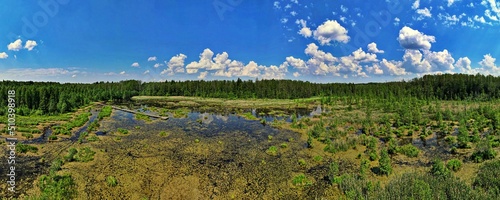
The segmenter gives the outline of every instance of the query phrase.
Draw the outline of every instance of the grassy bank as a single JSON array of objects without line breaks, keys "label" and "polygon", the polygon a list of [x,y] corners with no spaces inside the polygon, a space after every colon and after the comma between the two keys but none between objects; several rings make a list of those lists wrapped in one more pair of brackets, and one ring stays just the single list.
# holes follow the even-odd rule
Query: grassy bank
[{"label": "grassy bank", "polygon": [[131,99],[138,102],[152,102],[160,104],[164,104],[168,106],[175,107],[192,107],[211,106],[215,107],[236,108],[244,109],[247,108],[256,108],[279,109],[287,109],[308,108],[312,108],[319,103],[320,97],[293,100],[285,99],[234,99],[212,98],[191,97],[179,96],[135,96]]}]

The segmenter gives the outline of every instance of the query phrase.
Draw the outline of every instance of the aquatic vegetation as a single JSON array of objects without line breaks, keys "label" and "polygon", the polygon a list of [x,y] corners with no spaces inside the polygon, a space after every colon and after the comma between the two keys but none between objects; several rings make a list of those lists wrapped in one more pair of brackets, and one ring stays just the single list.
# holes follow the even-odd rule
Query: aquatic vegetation
[{"label": "aquatic vegetation", "polygon": [[76,119],[74,119],[62,125],[63,126],[67,129],[65,130],[70,130],[76,127],[80,127],[82,126],[88,121],[91,114],[90,112],[86,112],[77,116]]},{"label": "aquatic vegetation", "polygon": [[266,150],[266,154],[273,156],[276,156],[277,154],[278,148],[275,146],[271,146]]},{"label": "aquatic vegetation", "polygon": [[110,116],[112,112],[112,107],[108,105],[107,106],[103,106],[103,107],[99,113],[98,115],[98,119],[101,120],[105,118]]},{"label": "aquatic vegetation", "polygon": [[246,119],[249,120],[257,120],[258,118],[254,116],[251,112],[244,112],[246,113],[242,113],[241,116]]},{"label": "aquatic vegetation", "polygon": [[456,159],[452,159],[447,162],[446,167],[450,170],[451,170],[455,172],[459,171],[462,167],[462,162],[460,160]]},{"label": "aquatic vegetation", "polygon": [[117,179],[113,176],[108,176],[106,179],[107,185],[111,187],[114,187],[118,185],[118,183]]},{"label": "aquatic vegetation", "polygon": [[180,108],[178,108],[172,111],[173,117],[176,118],[186,118],[188,115],[190,111],[190,110],[184,107]]},{"label": "aquatic vegetation", "polygon": [[16,152],[21,153],[28,153],[26,152],[36,153],[38,152],[38,148],[34,146],[20,143],[17,143],[16,146]]},{"label": "aquatic vegetation", "polygon": [[135,116],[136,119],[139,120],[143,120],[147,122],[148,122],[152,121],[150,117],[141,113],[136,113]]}]

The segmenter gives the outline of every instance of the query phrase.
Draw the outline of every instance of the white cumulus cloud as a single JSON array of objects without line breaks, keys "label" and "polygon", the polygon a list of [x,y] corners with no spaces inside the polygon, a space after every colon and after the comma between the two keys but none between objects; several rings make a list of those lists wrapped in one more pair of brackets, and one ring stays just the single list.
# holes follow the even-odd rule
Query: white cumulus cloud
[{"label": "white cumulus cloud", "polygon": [[149,57],[148,60],[149,61],[156,61],[157,59],[157,57],[155,56],[151,56],[153,57]]},{"label": "white cumulus cloud", "polygon": [[401,29],[399,33],[399,37],[396,39],[399,41],[400,45],[406,49],[415,49],[413,50],[420,49],[429,50],[432,45],[430,44],[436,41],[434,36],[429,36],[422,33],[409,27],[406,26]]},{"label": "white cumulus cloud", "polygon": [[372,53],[384,53],[384,51],[383,50],[379,50],[377,47],[377,44],[375,42],[371,42],[373,43],[368,44],[368,51]]},{"label": "white cumulus cloud", "polygon": [[422,9],[418,9],[417,8],[416,13],[419,14],[419,18],[418,16],[417,20],[421,20],[425,18],[431,18],[432,16],[432,15],[429,9],[428,8],[424,8]]},{"label": "white cumulus cloud", "polygon": [[21,39],[17,39],[17,40],[11,43],[7,46],[8,48],[8,50],[13,51],[18,51],[22,49],[22,41]]},{"label": "white cumulus cloud", "polygon": [[167,64],[167,69],[166,69],[160,73],[163,74],[165,74],[172,75],[176,73],[183,73],[185,72],[184,65],[184,61],[187,57],[187,56],[183,54],[179,54],[177,55],[172,57]]},{"label": "white cumulus cloud", "polygon": [[417,9],[419,8],[420,4],[420,0],[415,0],[415,1],[412,5],[412,9],[416,10]]},{"label": "white cumulus cloud", "polygon": [[0,59],[4,59],[8,58],[8,54],[4,52],[1,52],[0,55]]},{"label": "white cumulus cloud", "polygon": [[24,48],[28,50],[29,51],[33,50],[35,46],[36,47],[37,46],[37,42],[35,41],[29,40],[27,41],[26,42]]},{"label": "white cumulus cloud", "polygon": [[205,79],[208,74],[208,73],[206,70],[205,72],[201,72],[198,77],[198,79]]},{"label": "white cumulus cloud", "polygon": [[138,62],[134,62],[131,66],[132,67],[140,67],[140,64]]},{"label": "white cumulus cloud", "polygon": [[346,34],[348,33],[347,29],[342,26],[335,20],[327,20],[314,31],[313,34],[315,39],[320,42],[321,45],[330,45],[332,41],[342,42],[343,43],[347,43],[350,39],[350,37]]}]

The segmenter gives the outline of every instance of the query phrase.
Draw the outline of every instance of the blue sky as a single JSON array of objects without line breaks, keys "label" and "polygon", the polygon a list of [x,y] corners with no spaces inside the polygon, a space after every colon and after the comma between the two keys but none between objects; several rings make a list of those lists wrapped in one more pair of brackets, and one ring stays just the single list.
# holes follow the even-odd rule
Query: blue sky
[{"label": "blue sky", "polygon": [[29,4],[14,0],[4,0],[0,6],[0,79],[71,82],[114,81],[132,79],[147,81],[179,80],[250,79],[293,79],[317,82],[373,82],[409,79],[427,74],[444,73],[478,73],[500,75],[500,49],[500,0],[413,0],[409,1],[387,0],[364,1],[360,0],[277,0],[273,1],[227,0],[194,1],[154,0],[145,1],[133,0],[91,0],[87,1],[65,0],[39,0]]}]

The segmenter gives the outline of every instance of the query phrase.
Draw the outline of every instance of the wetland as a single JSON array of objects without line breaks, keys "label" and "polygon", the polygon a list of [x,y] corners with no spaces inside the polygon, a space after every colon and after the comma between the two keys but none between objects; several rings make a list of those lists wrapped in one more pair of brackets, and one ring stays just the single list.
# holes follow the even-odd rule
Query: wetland
[{"label": "wetland", "polygon": [[[28,150],[18,155],[19,167],[17,193],[1,193],[7,198],[50,199],[54,197],[82,199],[327,199],[366,199],[389,198],[398,194],[390,191],[398,187],[403,180],[423,185],[431,195],[460,196],[464,198],[494,198],[495,194],[476,186],[478,181],[477,175],[484,163],[493,163],[498,160],[496,154],[500,141],[498,131],[488,113],[499,109],[494,102],[465,103],[454,101],[425,101],[410,99],[402,105],[365,99],[350,103],[341,98],[314,98],[290,100],[232,100],[190,97],[157,97],[139,96],[126,103],[95,103],[53,120],[40,119],[36,123],[26,124],[26,129],[41,129],[29,138],[22,135],[20,145]],[[451,187],[461,186],[469,191],[466,195],[440,185],[436,180],[447,180]],[[112,106],[135,111],[135,114],[119,109],[112,109]],[[413,196],[419,192],[409,191],[401,189],[400,193],[406,192]],[[168,116],[168,120],[143,115]],[[8,188],[3,176],[1,188]],[[439,177],[433,170],[449,175]],[[439,163],[450,165],[439,168]],[[464,114],[465,106],[469,112]]]}]

